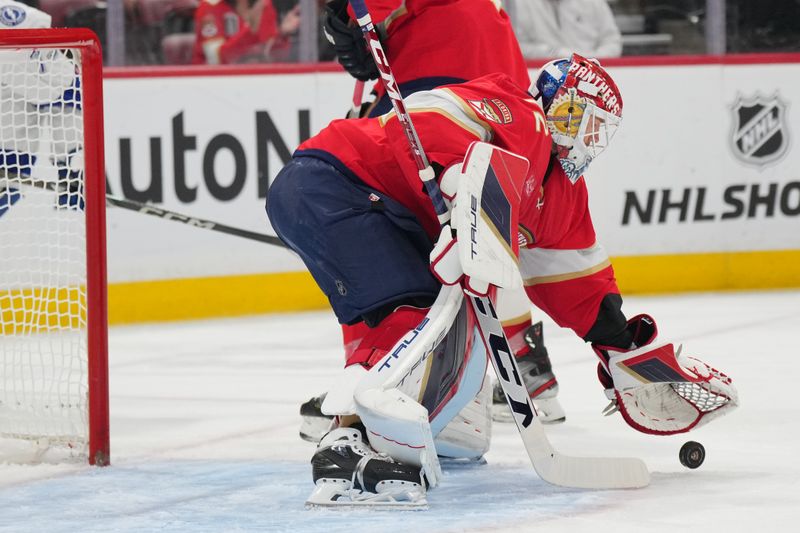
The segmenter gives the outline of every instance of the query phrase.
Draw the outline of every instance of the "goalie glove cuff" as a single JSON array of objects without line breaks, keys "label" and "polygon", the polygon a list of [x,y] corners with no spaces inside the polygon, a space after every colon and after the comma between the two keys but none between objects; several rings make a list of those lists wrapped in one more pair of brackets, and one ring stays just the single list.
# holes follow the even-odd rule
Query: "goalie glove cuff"
[{"label": "goalie glove cuff", "polygon": [[443,197],[448,203],[452,203],[458,191],[458,185],[463,176],[462,171],[462,162],[458,162],[450,165],[442,170],[439,174],[439,186]]},{"label": "goalie glove cuff", "polygon": [[474,295],[483,296],[488,295],[490,287],[488,282],[465,275],[460,257],[459,242],[448,224],[442,228],[439,238],[430,254],[430,269],[434,276],[444,285],[452,286],[462,282],[465,289]]},{"label": "goalie glove cuff", "polygon": [[430,254],[430,268],[435,277],[444,285],[454,285],[460,282],[464,275],[459,256],[458,241],[454,235],[449,225],[445,225],[442,229],[439,238]]},{"label": "goalie glove cuff", "polygon": [[598,376],[602,384],[608,388],[608,384],[601,373],[601,368],[610,381],[610,373],[608,365],[609,355],[609,351],[624,353],[639,347],[645,346],[655,341],[658,331],[655,321],[650,315],[644,314],[639,314],[627,321],[627,325],[623,334],[618,335],[613,344],[600,341],[592,343],[592,348],[600,360],[600,366],[598,369]]}]

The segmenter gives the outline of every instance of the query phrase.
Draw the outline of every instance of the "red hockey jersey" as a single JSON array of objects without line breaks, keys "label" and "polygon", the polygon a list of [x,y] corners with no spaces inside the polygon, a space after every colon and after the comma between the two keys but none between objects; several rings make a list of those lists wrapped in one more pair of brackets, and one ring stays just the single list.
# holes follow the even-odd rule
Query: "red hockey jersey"
[{"label": "red hockey jersey", "polygon": [[[365,0],[374,23],[384,21],[388,38],[383,44],[395,77],[400,84],[423,78],[453,78],[469,80],[494,72],[504,72],[521,87],[527,88],[530,84],[527,68],[508,16],[496,0],[380,0]],[[386,92],[381,84],[377,83],[374,88],[379,98]],[[480,50],[482,53],[470,53],[465,51]]]},{"label": "red hockey jersey", "polygon": [[[588,207],[588,196],[583,178],[572,186],[558,163],[551,165],[551,139],[542,110],[529,94],[504,74],[495,73],[462,84],[445,86],[411,95],[405,101],[429,160],[445,167],[463,160],[469,144],[480,139],[528,158],[531,164],[522,195],[519,230],[521,239],[520,268],[529,298],[562,326],[569,327],[583,338],[593,324],[601,301],[606,294],[618,292],[608,257],[595,240],[595,234]],[[338,120],[301,145],[295,155],[326,159],[343,171],[400,202],[415,213],[431,237],[438,236],[438,223],[429,199],[424,192],[402,128],[394,112],[373,119]]]}]

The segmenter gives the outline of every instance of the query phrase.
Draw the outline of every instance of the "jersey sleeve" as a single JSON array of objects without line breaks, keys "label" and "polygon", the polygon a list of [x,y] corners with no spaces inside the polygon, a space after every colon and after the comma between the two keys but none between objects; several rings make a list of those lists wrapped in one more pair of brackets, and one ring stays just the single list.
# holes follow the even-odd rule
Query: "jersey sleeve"
[{"label": "jersey sleeve", "polygon": [[557,164],[556,169],[548,178],[540,204],[541,214],[531,228],[527,228],[533,244],[520,251],[520,270],[527,295],[534,304],[549,315],[560,326],[570,328],[580,337],[584,338],[596,321],[602,300],[609,294],[619,294],[612,265],[604,248],[597,242],[588,204],[588,196],[585,183],[582,179],[572,186]]}]

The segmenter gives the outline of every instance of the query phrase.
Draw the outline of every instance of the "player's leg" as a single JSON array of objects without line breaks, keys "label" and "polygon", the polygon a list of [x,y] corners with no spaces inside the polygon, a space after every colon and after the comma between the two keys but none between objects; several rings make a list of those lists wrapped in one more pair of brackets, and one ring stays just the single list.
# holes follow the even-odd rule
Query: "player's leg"
[{"label": "player's leg", "polygon": [[434,486],[439,478],[437,455],[455,458],[479,459],[488,449],[491,430],[489,383],[485,375],[487,364],[485,350],[476,333],[474,318],[458,287],[445,287],[430,310],[402,305],[368,333],[352,355],[347,366],[323,405],[323,411],[335,413],[345,420],[352,420],[354,413],[365,424],[369,441],[374,449],[398,460],[403,464],[423,466],[427,481]]},{"label": "player's leg", "polygon": [[[329,503],[344,495],[352,501],[405,497],[412,502],[424,488],[422,480],[410,491],[408,476],[420,475],[424,464],[429,482],[438,468],[429,417],[444,426],[478,393],[486,367],[485,353],[466,355],[465,341],[474,330],[459,288],[450,288],[439,295],[440,286],[430,273],[427,256],[432,245],[412,214],[396,202],[348,179],[326,163],[309,157],[293,160],[276,178],[268,198],[269,217],[278,235],[300,254],[320,287],[326,293],[340,322],[353,324],[362,321],[370,328],[348,360],[348,365],[323,404],[323,411],[338,414],[340,427],[322,442],[315,455],[316,496]],[[431,349],[418,352],[416,345],[391,360],[412,361],[411,367],[387,363],[385,372],[369,371],[399,341],[424,337],[433,330]],[[362,482],[368,464],[388,477],[378,484]],[[360,442],[355,432],[342,430],[347,425],[352,426],[360,419],[366,427]],[[333,460],[341,454],[362,457],[354,464]],[[365,438],[388,457],[370,455]],[[466,372],[466,361],[480,361]],[[331,490],[342,492],[326,501]],[[390,493],[393,485],[401,494]],[[367,491],[380,488],[379,494]]]},{"label": "player's leg", "polygon": [[[523,288],[515,290],[498,290],[497,312],[511,347],[514,351],[523,380],[543,423],[559,423],[565,421],[565,414],[557,398],[558,392],[558,385],[544,341],[542,323],[532,324],[531,303]],[[509,422],[514,421],[500,386],[496,384],[493,393],[493,418],[497,421]]]},{"label": "player's leg", "polygon": [[[488,449],[491,436],[492,390],[491,379],[487,376],[475,396],[456,416],[452,417],[452,409],[443,412],[437,411],[437,416],[431,421],[433,434],[435,435],[437,452],[441,457],[479,459]],[[324,414],[321,407],[328,393],[324,393],[303,403],[300,410],[302,421],[300,437],[310,442],[319,442],[325,434],[335,426],[333,416]],[[346,361],[352,358],[354,352],[369,330],[361,323],[354,326],[342,326],[345,333],[345,347]],[[470,378],[469,387],[461,387],[460,390],[472,394],[477,384],[475,380],[480,369],[471,370],[461,377]],[[439,382],[439,387],[444,388],[453,384]]]}]

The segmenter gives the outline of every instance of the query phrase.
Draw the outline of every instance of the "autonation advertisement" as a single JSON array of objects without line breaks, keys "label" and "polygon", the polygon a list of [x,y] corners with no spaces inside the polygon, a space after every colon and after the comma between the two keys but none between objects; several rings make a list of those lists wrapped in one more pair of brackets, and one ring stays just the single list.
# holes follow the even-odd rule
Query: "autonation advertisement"
[{"label": "autonation advertisement", "polygon": [[[800,69],[799,63],[750,64],[626,65],[608,68],[622,89],[624,105],[622,125],[609,149],[594,162],[586,177],[590,190],[592,211],[599,239],[612,257],[782,250],[800,250],[800,174],[800,154],[796,147],[800,124]],[[335,118],[343,117],[351,103],[354,81],[344,73],[312,70],[292,74],[182,75],[108,77],[105,81],[106,170],[110,195],[168,209],[200,221],[211,221],[258,233],[272,233],[264,213],[267,188],[296,146]],[[295,256],[278,246],[205,229],[202,223],[187,224],[109,207],[109,275],[112,282],[301,271],[305,268]]]}]

